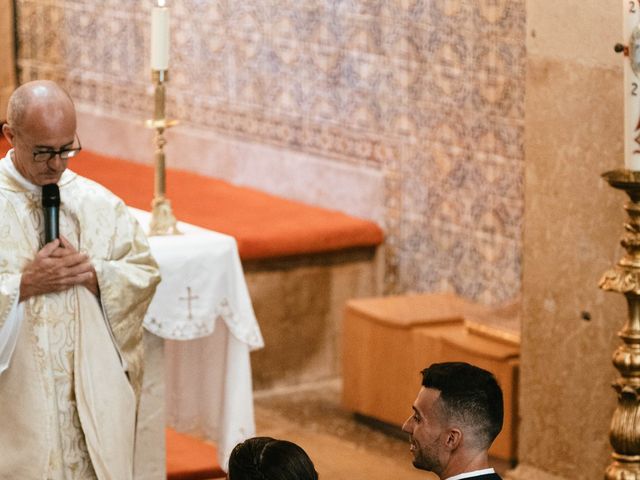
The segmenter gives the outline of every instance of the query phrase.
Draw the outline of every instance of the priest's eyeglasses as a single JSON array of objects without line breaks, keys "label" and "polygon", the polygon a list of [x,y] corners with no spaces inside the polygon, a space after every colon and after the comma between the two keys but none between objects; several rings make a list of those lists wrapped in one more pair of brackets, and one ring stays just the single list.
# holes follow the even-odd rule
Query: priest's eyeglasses
[{"label": "priest's eyeglasses", "polygon": [[67,160],[76,156],[82,149],[79,137],[76,132],[75,137],[77,141],[77,147],[67,148],[63,148],[59,150],[49,149],[34,149],[32,153],[33,153],[33,161],[37,163],[44,163],[50,161],[58,155],[63,161],[67,161]]}]

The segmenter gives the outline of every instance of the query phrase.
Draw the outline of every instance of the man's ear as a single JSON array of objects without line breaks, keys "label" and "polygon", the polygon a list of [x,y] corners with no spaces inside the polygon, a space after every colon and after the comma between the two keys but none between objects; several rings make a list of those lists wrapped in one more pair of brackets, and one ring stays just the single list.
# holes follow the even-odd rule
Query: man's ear
[{"label": "man's ear", "polygon": [[13,129],[6,123],[2,125],[2,133],[3,133],[5,137],[9,142],[12,147],[14,146],[14,134]]},{"label": "man's ear", "polygon": [[447,435],[445,442],[445,446],[449,451],[453,451],[457,449],[462,443],[463,438],[463,434],[461,430],[457,428],[450,428],[447,433]]}]

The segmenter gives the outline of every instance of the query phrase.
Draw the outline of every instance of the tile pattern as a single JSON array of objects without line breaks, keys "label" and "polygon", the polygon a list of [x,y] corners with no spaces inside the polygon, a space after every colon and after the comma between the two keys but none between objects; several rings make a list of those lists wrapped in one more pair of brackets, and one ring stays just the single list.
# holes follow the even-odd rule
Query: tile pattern
[{"label": "tile pattern", "polygon": [[[388,233],[386,257],[386,291],[450,290],[485,303],[498,303],[516,296],[520,288],[521,231],[523,207],[523,108],[525,17],[525,0],[254,0],[236,3],[229,0],[172,0],[171,20],[172,36],[169,106],[171,116],[221,134],[319,155],[332,161],[379,170],[385,175],[385,227]],[[151,1],[117,0],[17,0],[20,80],[48,77],[63,82],[80,102],[89,103],[106,112],[123,112],[142,120],[151,114],[148,60]]]}]

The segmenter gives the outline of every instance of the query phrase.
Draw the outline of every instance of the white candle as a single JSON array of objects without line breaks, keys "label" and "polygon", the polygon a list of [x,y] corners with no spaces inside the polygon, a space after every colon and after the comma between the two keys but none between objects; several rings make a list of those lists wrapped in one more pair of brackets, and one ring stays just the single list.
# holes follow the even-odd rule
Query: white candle
[{"label": "white candle", "polygon": [[640,171],[640,77],[632,70],[632,65],[639,53],[633,45],[632,34],[640,22],[640,0],[623,0],[623,42],[629,46],[629,57],[624,59],[624,103],[625,119],[624,123],[625,151],[625,169]]},{"label": "white candle", "polygon": [[169,10],[165,5],[165,0],[159,0],[157,5],[153,7],[152,12],[151,35],[151,66],[152,70],[167,70],[169,61]]}]

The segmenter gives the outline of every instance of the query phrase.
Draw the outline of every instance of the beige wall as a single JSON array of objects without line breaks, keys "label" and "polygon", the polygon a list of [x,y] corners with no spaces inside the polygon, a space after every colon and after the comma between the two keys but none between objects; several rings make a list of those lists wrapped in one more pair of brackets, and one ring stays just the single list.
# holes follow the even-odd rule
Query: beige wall
[{"label": "beige wall", "polygon": [[0,122],[5,121],[7,102],[10,94],[16,86],[15,64],[14,53],[14,25],[13,4],[13,0],[0,0]]},{"label": "beige wall", "polygon": [[[386,291],[450,290],[486,303],[501,303],[519,294],[523,196],[524,0],[441,0],[337,1],[324,0],[212,1],[170,0],[172,36],[169,112],[183,123],[169,134],[169,164],[263,188],[274,193],[376,219],[387,230],[385,278]],[[128,1],[124,11],[121,0],[18,0],[21,80],[46,77],[61,80],[89,115],[94,128],[81,130],[84,145],[150,162],[151,149],[141,121],[151,114],[148,61],[150,1]],[[108,114],[117,120],[100,122]]]},{"label": "beige wall", "polygon": [[[599,176],[604,171],[623,166],[622,139],[622,58],[613,53],[613,44],[621,40],[621,4],[617,1],[559,2],[555,0],[532,0],[527,2],[527,62],[525,142],[525,206],[523,272],[523,312],[521,390],[520,464],[513,478],[537,480],[558,477],[568,479],[600,479],[609,460],[608,428],[616,397],[610,385],[616,373],[611,363],[611,355],[618,342],[614,337],[624,322],[625,307],[622,295],[601,292],[597,287],[599,278],[622,254],[618,243],[622,230],[624,196],[607,185]],[[582,311],[591,313],[591,321],[581,320]]]}]

